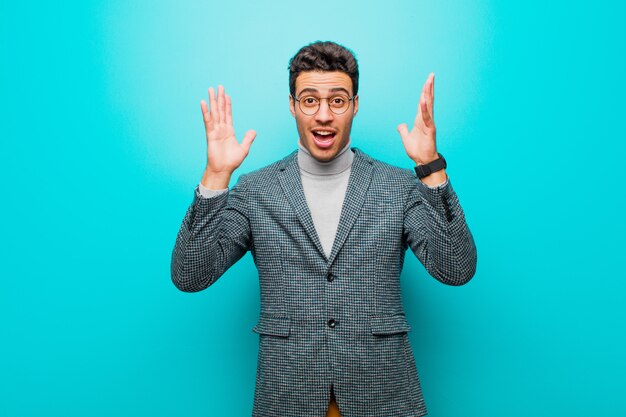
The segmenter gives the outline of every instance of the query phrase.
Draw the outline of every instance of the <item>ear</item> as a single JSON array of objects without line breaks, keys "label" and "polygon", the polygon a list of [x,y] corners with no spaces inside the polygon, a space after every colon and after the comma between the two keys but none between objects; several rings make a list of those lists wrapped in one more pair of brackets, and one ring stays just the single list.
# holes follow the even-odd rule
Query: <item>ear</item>
[{"label": "ear", "polygon": [[357,116],[356,115],[358,111],[358,105],[359,97],[360,96],[356,95],[353,100],[353,116]]},{"label": "ear", "polygon": [[295,101],[290,93],[289,98],[289,103],[290,111],[292,115],[294,118],[296,117],[295,112]]}]

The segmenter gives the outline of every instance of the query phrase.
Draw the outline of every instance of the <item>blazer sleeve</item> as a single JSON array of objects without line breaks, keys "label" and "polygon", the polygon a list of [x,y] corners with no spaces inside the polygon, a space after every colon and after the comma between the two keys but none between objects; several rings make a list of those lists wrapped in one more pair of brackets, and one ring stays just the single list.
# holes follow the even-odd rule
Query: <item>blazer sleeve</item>
[{"label": "blazer sleeve", "polygon": [[427,186],[416,178],[412,177],[405,206],[404,219],[404,236],[405,242],[412,250],[431,275],[443,283],[456,286],[466,284],[474,275],[476,270],[477,256],[476,247],[457,196],[449,180],[443,186],[432,188]]},{"label": "blazer sleeve", "polygon": [[195,292],[203,290],[211,285],[231,266],[235,263],[252,247],[252,237],[247,207],[245,179],[242,175],[237,185],[227,192],[210,198],[202,197],[196,187],[193,201],[185,215],[178,233],[171,260],[171,277],[174,284],[178,289],[187,292]]}]

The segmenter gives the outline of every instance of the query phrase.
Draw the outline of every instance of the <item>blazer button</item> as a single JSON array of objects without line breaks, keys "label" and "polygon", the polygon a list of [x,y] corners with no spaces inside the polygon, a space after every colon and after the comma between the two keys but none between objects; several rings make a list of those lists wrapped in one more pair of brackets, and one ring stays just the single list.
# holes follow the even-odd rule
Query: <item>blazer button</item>
[{"label": "blazer button", "polygon": [[335,277],[334,276],[333,274],[329,272],[327,276],[327,281],[329,282],[333,282]]},{"label": "blazer button", "polygon": [[335,328],[336,326],[336,320],[334,319],[329,319],[327,323],[330,328]]}]

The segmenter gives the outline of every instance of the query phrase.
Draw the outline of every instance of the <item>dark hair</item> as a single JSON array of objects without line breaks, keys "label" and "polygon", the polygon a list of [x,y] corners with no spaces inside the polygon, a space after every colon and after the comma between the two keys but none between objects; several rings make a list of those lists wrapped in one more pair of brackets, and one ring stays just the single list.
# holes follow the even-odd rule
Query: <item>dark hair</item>
[{"label": "dark hair", "polygon": [[302,72],[307,71],[338,71],[346,73],[352,79],[352,84],[353,94],[356,95],[358,91],[358,80],[359,76],[357,60],[353,52],[347,48],[334,42],[326,41],[317,41],[301,48],[289,61],[289,86],[291,95],[295,97],[295,84],[297,76]]}]

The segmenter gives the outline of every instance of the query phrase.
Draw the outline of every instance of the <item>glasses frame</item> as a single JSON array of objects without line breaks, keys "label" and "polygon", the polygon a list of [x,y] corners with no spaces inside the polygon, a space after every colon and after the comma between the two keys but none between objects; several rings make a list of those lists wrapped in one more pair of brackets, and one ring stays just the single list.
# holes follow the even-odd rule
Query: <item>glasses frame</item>
[{"label": "glasses frame", "polygon": [[[341,112],[337,112],[328,104],[330,99],[334,97],[341,96],[340,94],[336,94],[328,97],[319,97],[321,98],[314,97],[319,101],[317,109],[315,112],[310,114],[304,111],[301,106],[301,100],[294,95],[291,97],[297,102],[301,112],[308,116],[313,116],[317,114],[321,108],[322,100],[326,100],[330,111],[336,115],[341,115],[346,113],[350,106],[349,104],[346,109]],[[348,98],[348,101],[354,104],[354,100],[357,95],[353,95],[353,96]],[[309,97],[308,95],[305,97]]]}]

